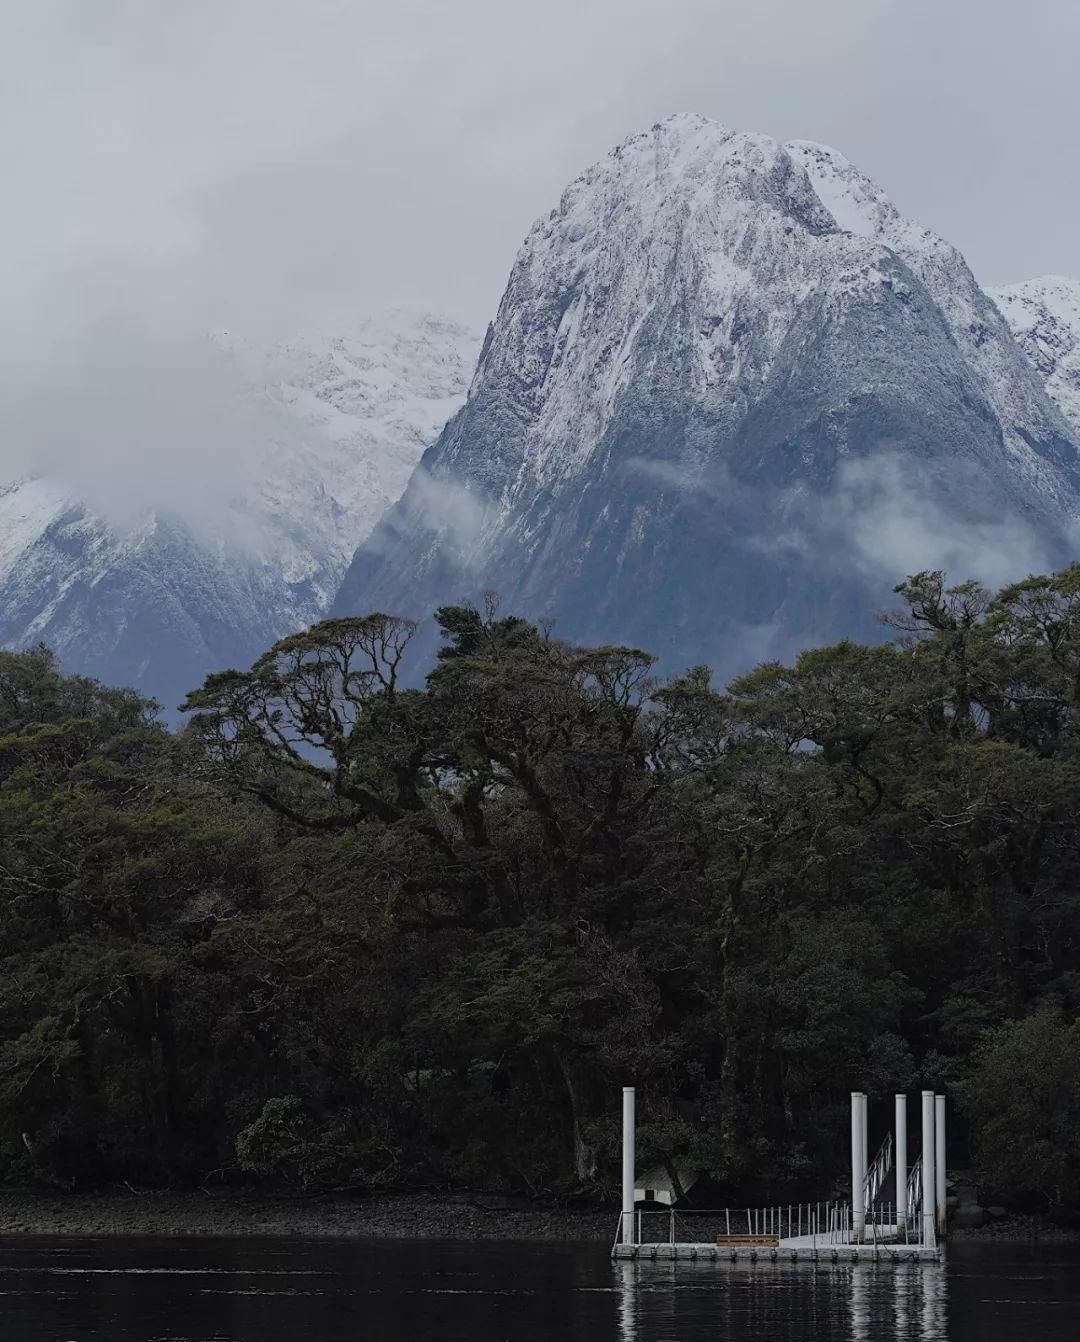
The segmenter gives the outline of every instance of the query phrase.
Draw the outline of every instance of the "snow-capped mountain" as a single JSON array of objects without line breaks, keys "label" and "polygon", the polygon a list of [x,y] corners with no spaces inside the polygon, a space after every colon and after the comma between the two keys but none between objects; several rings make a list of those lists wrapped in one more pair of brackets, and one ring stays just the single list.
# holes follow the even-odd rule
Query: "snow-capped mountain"
[{"label": "snow-capped mountain", "polygon": [[1044,380],[1046,390],[1076,434],[1080,436],[1080,281],[1057,276],[1049,276],[989,291],[1004,315],[1018,343]]},{"label": "snow-capped mountain", "polygon": [[265,351],[225,333],[213,338],[213,346],[237,398],[257,406],[265,434],[252,461],[250,487],[244,495],[213,500],[214,508],[177,515],[166,498],[132,518],[113,519],[72,496],[60,479],[28,478],[0,488],[0,643],[11,648],[43,640],[58,652],[65,667],[140,688],[158,697],[170,711],[211,669],[248,664],[277,637],[313,622],[325,613],[351,555],[389,503],[399,496],[423,450],[462,401],[480,341],[471,331],[445,318],[397,313],[368,321],[347,336],[298,340]]},{"label": "snow-capped mountain", "polygon": [[466,402],[415,470],[408,488],[357,553],[334,606],[338,611],[380,608],[423,616],[437,605],[495,587],[506,611],[554,618],[565,637],[638,643],[674,666],[706,659],[723,674],[822,638],[873,633],[871,614],[905,573],[934,565],[996,581],[1065,558],[1080,485],[1077,438],[955,248],[904,218],[883,192],[833,150],[735,132],[702,117],[680,114],[623,143],[569,186],[556,209],[534,226],[519,253]]}]

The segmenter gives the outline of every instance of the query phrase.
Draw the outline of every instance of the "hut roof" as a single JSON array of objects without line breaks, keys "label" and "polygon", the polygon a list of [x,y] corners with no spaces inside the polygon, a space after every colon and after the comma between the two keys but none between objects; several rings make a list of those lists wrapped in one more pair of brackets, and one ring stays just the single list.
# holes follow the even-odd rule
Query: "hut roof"
[{"label": "hut roof", "polygon": [[[666,1166],[658,1165],[636,1175],[635,1184],[636,1189],[649,1189],[658,1192],[676,1192],[672,1179]],[[701,1171],[694,1166],[678,1164],[675,1169],[682,1192],[686,1193],[701,1178]]]}]

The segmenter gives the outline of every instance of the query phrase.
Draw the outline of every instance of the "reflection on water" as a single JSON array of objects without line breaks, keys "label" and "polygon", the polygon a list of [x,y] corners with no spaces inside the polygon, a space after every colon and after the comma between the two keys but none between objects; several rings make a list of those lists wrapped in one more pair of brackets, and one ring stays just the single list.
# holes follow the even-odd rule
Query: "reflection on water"
[{"label": "reflection on water", "polygon": [[610,1262],[605,1245],[406,1242],[110,1239],[54,1241],[0,1238],[0,1339],[16,1342],[417,1342],[774,1342],[1073,1342],[1080,1333],[1080,1247],[955,1245],[943,1264]]},{"label": "reflection on water", "polygon": [[949,1337],[946,1310],[948,1275],[944,1263],[843,1263],[658,1262],[621,1260],[612,1266],[618,1287],[619,1342],[648,1342],[689,1337],[707,1310],[718,1337],[768,1337],[771,1342],[799,1338],[842,1338],[862,1342],[887,1337],[898,1342],[941,1342]]}]

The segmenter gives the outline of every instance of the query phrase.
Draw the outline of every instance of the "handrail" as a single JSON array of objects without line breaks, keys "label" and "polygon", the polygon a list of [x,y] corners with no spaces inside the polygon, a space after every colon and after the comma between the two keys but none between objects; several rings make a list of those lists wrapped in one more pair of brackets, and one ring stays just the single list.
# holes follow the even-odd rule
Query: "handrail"
[{"label": "handrail", "polygon": [[917,1205],[921,1211],[922,1197],[922,1159],[921,1154],[915,1161],[909,1171],[907,1185],[907,1204],[909,1211],[913,1213]]},{"label": "handrail", "polygon": [[660,1207],[636,1210],[638,1230],[634,1241],[640,1246],[667,1243],[712,1243],[726,1239],[741,1240],[750,1237],[782,1241],[795,1239],[812,1241],[821,1247],[850,1243],[850,1205],[844,1202],[821,1202],[805,1204],[785,1204],[744,1208],[682,1208]]},{"label": "handrail", "polygon": [[873,1207],[887,1176],[893,1168],[893,1137],[891,1131],[883,1141],[872,1164],[866,1173],[864,1180],[864,1206],[869,1209]]},{"label": "handrail", "polygon": [[[668,1206],[635,1209],[631,1246],[648,1252],[653,1245],[751,1245],[798,1250],[824,1250],[854,1244],[851,1205],[846,1202],[824,1202],[737,1208],[676,1208]],[[921,1160],[916,1160],[909,1181],[909,1203],[906,1217],[899,1217],[896,1204],[891,1200],[866,1209],[860,1240],[877,1248],[891,1243],[934,1248],[934,1238],[928,1235],[922,1219]],[[622,1218],[620,1214],[612,1250],[621,1245]]]},{"label": "handrail", "polygon": [[[922,1209],[923,1192],[922,1179],[922,1159],[921,1154],[914,1162],[909,1171],[907,1185],[906,1219],[908,1224],[917,1230],[917,1239],[920,1244],[923,1238]],[[907,1225],[904,1232],[907,1237]]]}]

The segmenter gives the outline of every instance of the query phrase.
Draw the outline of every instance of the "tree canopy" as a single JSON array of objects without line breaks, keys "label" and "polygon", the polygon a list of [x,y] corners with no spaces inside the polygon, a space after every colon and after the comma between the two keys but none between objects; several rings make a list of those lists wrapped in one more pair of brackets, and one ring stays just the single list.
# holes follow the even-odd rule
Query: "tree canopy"
[{"label": "tree canopy", "polygon": [[[1080,1198],[1080,1151],[1049,1112],[1074,1081],[1067,1064],[1080,1002],[1080,567],[990,592],[925,572],[899,586],[893,642],[809,649],[791,665],[763,664],[720,691],[703,667],[663,681],[646,651],[623,647],[579,648],[489,605],[439,610],[443,646],[421,689],[408,669],[412,622],[385,614],[329,620],[279,642],[246,671],[221,671],[188,697],[189,723],[172,736],[137,695],[61,675],[46,650],[0,655],[0,1157],[11,1180],[177,1182],[238,1177],[288,1179],[323,1188],[479,1184],[546,1194],[603,1194],[615,1181],[618,1087],[639,1085],[643,1158],[699,1164],[732,1189],[819,1189],[843,1171],[846,1094],[948,1085],[968,1106],[972,1152],[1003,1189],[1055,1203]],[[1037,1169],[1009,1161],[999,1125],[1012,1086],[1046,1133]],[[1033,1055],[1057,1061],[1038,1095],[1027,1086]]]}]

